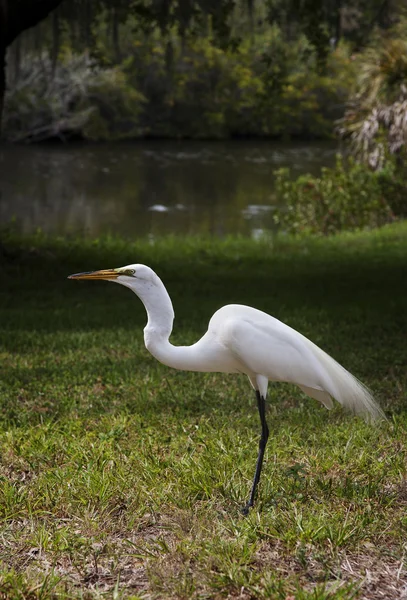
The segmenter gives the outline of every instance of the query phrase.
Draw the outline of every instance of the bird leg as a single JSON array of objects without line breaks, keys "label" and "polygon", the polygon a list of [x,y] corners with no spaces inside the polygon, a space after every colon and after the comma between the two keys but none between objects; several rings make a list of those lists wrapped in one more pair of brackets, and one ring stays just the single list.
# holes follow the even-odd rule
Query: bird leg
[{"label": "bird leg", "polygon": [[260,477],[266,445],[269,435],[269,431],[265,415],[265,398],[261,396],[260,392],[256,389],[256,396],[262,431],[259,443],[259,451],[256,465],[256,469],[249,500],[242,510],[243,515],[248,515],[249,510],[253,505],[257,487]]}]

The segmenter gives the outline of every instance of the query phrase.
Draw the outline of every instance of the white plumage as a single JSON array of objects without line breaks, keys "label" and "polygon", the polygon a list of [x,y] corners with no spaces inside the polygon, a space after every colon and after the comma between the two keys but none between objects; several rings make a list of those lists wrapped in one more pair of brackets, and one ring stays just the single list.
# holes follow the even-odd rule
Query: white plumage
[{"label": "white plumage", "polygon": [[333,406],[332,398],[336,399],[343,407],[357,414],[375,419],[383,417],[383,413],[374,400],[368,389],[336,361],[307,338],[295,330],[268,314],[253,308],[241,305],[228,305],[215,312],[209,324],[208,333],[220,341],[239,362],[240,366],[238,370],[247,374],[253,381],[259,374],[271,381],[278,381],[296,384],[309,396],[319,401],[329,409]]},{"label": "white plumage", "polygon": [[336,399],[342,406],[356,414],[372,419],[385,418],[383,413],[366,387],[331,357],[303,335],[270,315],[254,308],[236,304],[224,306],[212,316],[206,334],[192,346],[173,346],[169,341],[174,318],[172,303],[163,283],[153,270],[144,265],[135,264],[120,268],[70,275],[71,279],[105,279],[119,283],[131,289],[143,302],[147,312],[148,321],[144,331],[145,345],[152,355],[165,364],[176,369],[206,372],[243,373],[248,376],[256,394],[262,427],[262,434],[255,476],[249,501],[245,507],[244,512],[253,504],[257,484],[259,480],[268,433],[264,406],[269,381],[289,382],[298,385],[304,393],[319,401],[329,409],[333,406],[332,398]]}]

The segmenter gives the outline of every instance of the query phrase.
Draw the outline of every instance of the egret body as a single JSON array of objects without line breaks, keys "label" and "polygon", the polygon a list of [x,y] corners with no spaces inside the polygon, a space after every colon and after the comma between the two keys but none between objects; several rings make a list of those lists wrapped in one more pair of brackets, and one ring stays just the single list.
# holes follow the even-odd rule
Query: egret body
[{"label": "egret body", "polygon": [[155,272],[146,265],[132,264],[121,268],[95,271],[70,275],[69,279],[109,280],[130,288],[144,304],[148,318],[144,333],[145,346],[155,358],[167,366],[182,370],[208,372],[243,373],[247,375],[255,391],[261,424],[261,435],[254,479],[249,499],[243,510],[246,514],[253,504],[262,466],[265,448],[269,434],[265,413],[265,403],[269,381],[278,381],[296,384],[309,396],[316,399],[329,409],[333,406],[332,398],[336,399],[341,405],[355,413],[374,419],[383,418],[383,413],[366,387],[331,357],[300,333],[270,315],[251,307],[235,304],[223,306],[212,316],[207,331],[201,339],[191,346],[173,346],[169,340],[173,328],[174,313],[172,303],[164,284]]}]

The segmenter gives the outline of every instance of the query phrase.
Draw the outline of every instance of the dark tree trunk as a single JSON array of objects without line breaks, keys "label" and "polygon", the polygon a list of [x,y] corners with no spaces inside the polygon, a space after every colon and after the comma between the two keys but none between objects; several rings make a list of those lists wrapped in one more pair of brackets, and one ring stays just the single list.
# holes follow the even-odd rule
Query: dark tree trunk
[{"label": "dark tree trunk", "polygon": [[247,6],[249,18],[250,36],[250,42],[253,47],[254,41],[254,0],[247,0]]},{"label": "dark tree trunk", "polygon": [[51,58],[52,62],[52,75],[54,78],[56,67],[60,46],[60,35],[59,18],[58,11],[54,11],[52,24],[53,24],[52,30],[53,32],[53,38]]},{"label": "dark tree trunk", "polygon": [[[21,38],[17,38],[13,46],[13,77],[14,83],[18,82],[19,78],[20,78],[21,60]],[[10,59],[10,54],[9,57]]]},{"label": "dark tree trunk", "polygon": [[117,8],[114,5],[112,8],[112,39],[115,58],[116,62],[120,62],[120,58],[121,56],[120,52],[119,35],[119,17]]},{"label": "dark tree trunk", "polygon": [[6,34],[6,18],[7,12],[6,0],[0,0],[0,133],[1,131],[1,122],[2,116],[5,91],[6,67],[5,63],[6,61],[6,46],[5,42]]},{"label": "dark tree trunk", "polygon": [[83,30],[84,38],[84,44],[85,50],[89,51],[91,44],[92,39],[91,22],[91,8],[90,1],[86,0],[84,7],[84,32]]},{"label": "dark tree trunk", "polygon": [[5,83],[5,58],[6,54],[4,46],[0,46],[0,134],[1,132],[2,118],[4,101],[5,91],[6,86]]},{"label": "dark tree trunk", "polygon": [[338,0],[336,4],[335,26],[335,48],[337,47],[340,42],[342,34],[342,0]]}]

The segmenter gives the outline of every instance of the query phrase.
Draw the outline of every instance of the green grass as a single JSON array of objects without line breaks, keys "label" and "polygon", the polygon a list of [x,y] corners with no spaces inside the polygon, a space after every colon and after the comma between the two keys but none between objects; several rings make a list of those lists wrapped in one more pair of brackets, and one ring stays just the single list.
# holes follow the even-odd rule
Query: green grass
[{"label": "green grass", "polygon": [[[407,582],[404,560],[407,529],[406,439],[407,339],[407,225],[397,224],[370,233],[350,234],[327,239],[256,241],[163,240],[155,242],[47,240],[39,236],[26,241],[6,235],[7,256],[2,258],[0,297],[0,599],[105,598],[222,598],[299,600],[398,597]],[[144,349],[142,332],[146,316],[142,304],[129,290],[102,282],[72,282],[65,277],[72,272],[121,266],[133,262],[145,262],[157,270],[167,286],[175,307],[174,343],[191,343],[202,334],[212,313],[226,302],[247,303],[273,314],[311,338],[372,388],[390,420],[374,428],[336,408],[331,413],[290,385],[271,384],[268,411],[270,435],[257,504],[246,519],[239,513],[251,486],[260,431],[254,396],[245,377],[177,372],[160,365]]]}]

